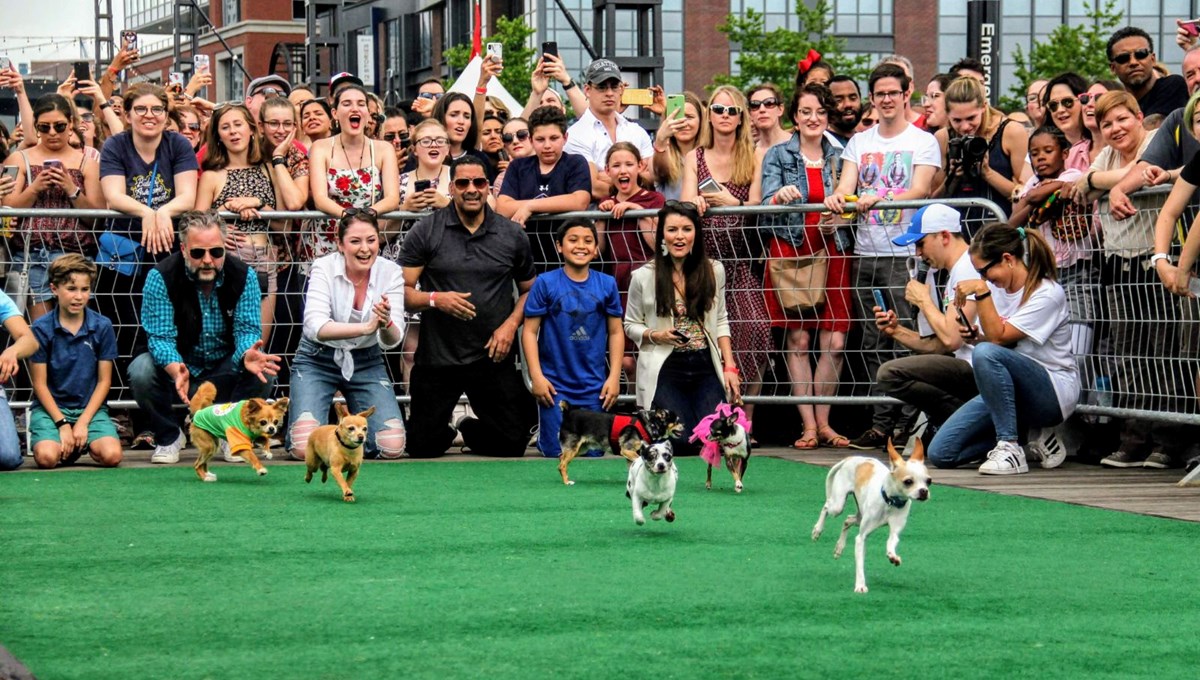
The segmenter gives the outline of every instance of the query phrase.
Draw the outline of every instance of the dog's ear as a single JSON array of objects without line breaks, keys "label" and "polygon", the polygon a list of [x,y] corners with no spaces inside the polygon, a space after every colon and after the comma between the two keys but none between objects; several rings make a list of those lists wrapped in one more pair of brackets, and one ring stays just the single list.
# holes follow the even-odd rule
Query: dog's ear
[{"label": "dog's ear", "polygon": [[349,411],[346,405],[341,402],[335,403],[335,411],[339,419],[344,418],[349,415]]},{"label": "dog's ear", "polygon": [[284,397],[279,399],[274,402],[274,407],[282,413],[286,411],[290,403],[290,399],[288,397]]},{"label": "dog's ear", "polygon": [[247,413],[252,415],[258,413],[262,408],[263,402],[258,399],[249,399],[246,404],[245,408]]},{"label": "dog's ear", "polygon": [[365,419],[368,418],[376,412],[376,406],[371,406],[365,411],[358,413],[357,415]]},{"label": "dog's ear", "polygon": [[917,437],[914,446],[914,448],[909,460],[915,462],[923,462],[925,458],[925,452],[923,443],[920,437]]},{"label": "dog's ear", "polygon": [[892,467],[894,468],[904,463],[903,457],[897,452],[894,446],[892,438],[889,436],[887,440],[887,446],[886,446]]}]

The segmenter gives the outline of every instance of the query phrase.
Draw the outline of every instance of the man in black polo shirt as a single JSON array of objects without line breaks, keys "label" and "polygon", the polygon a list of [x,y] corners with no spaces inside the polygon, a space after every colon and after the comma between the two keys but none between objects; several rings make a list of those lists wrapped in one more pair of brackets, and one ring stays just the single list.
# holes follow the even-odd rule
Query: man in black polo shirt
[{"label": "man in black polo shirt", "polygon": [[443,456],[454,439],[455,429],[447,424],[460,395],[466,393],[477,418],[464,418],[457,425],[467,447],[475,454],[515,457],[523,456],[536,415],[534,403],[515,367],[513,345],[523,314],[525,300],[535,277],[529,241],[519,225],[486,208],[489,183],[481,160],[469,155],[451,163],[452,204],[418,221],[404,239],[400,260],[405,275],[405,309],[422,313],[422,329],[410,381],[411,406],[406,451],[414,458]]},{"label": "man in black polo shirt", "polygon": [[1136,99],[1143,115],[1148,116],[1156,113],[1165,116],[1186,104],[1188,99],[1187,86],[1183,77],[1174,74],[1162,76],[1154,68],[1156,61],[1152,39],[1146,31],[1131,25],[1118,30],[1110,37],[1106,49],[1111,71]]}]

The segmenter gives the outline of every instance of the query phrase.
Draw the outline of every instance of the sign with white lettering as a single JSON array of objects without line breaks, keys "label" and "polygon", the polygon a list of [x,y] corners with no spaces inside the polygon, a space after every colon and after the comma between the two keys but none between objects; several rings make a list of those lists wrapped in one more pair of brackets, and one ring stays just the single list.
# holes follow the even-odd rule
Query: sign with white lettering
[{"label": "sign with white lettering", "polygon": [[989,102],[993,105],[997,103],[999,96],[999,82],[1001,57],[999,28],[1000,16],[1000,0],[969,0],[968,7],[967,54],[978,61],[983,65],[985,93]]},{"label": "sign with white lettering", "polygon": [[357,61],[358,75],[369,90],[373,91],[377,89],[375,78],[375,48],[373,35],[367,33],[357,35]]}]

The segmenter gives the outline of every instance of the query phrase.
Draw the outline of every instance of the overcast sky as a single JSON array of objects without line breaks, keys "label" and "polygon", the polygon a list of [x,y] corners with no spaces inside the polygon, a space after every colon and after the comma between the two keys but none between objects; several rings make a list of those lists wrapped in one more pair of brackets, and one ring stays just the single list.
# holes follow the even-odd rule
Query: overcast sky
[{"label": "overcast sky", "polygon": [[[76,60],[80,58],[80,50],[77,36],[86,37],[85,45],[89,59],[94,58],[92,40],[95,30],[94,16],[95,0],[57,0],[50,5],[40,4],[36,1],[22,3],[14,1],[4,0],[3,4],[8,6],[0,23],[0,55],[8,56],[17,63],[38,60]],[[123,0],[112,0],[114,16],[113,25],[114,39],[118,39],[123,22]],[[14,5],[22,6],[25,11],[11,11]],[[36,11],[35,7],[43,7],[48,11]]]}]

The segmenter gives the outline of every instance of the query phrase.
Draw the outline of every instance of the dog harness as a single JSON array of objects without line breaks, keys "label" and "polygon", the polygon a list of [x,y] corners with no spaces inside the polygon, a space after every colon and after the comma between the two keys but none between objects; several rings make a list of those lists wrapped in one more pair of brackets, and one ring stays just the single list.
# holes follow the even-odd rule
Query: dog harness
[{"label": "dog harness", "polygon": [[884,501],[891,506],[898,509],[904,508],[909,499],[905,496],[893,497],[888,495],[883,487],[881,487],[881,495]]},{"label": "dog harness", "polygon": [[651,442],[651,437],[644,424],[639,417],[635,416],[618,414],[614,416],[613,424],[610,433],[610,444],[614,450],[620,450],[619,440],[619,436],[622,431],[628,427],[633,426],[636,430],[644,442]]},{"label": "dog harness", "polygon": [[239,452],[253,449],[252,434],[246,426],[241,417],[244,408],[247,402],[243,400],[235,403],[216,404],[206,407],[195,413],[192,419],[193,425],[216,437],[226,439],[229,443],[232,452]]}]

